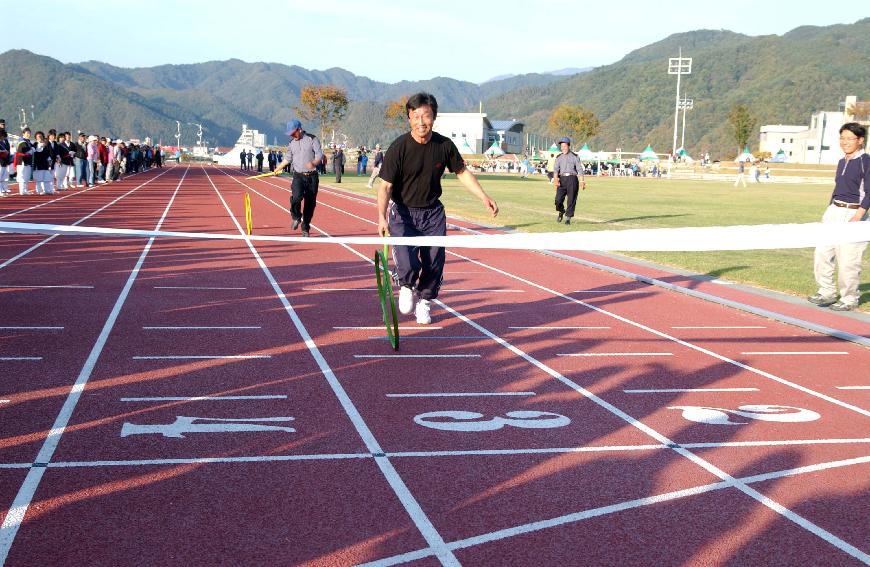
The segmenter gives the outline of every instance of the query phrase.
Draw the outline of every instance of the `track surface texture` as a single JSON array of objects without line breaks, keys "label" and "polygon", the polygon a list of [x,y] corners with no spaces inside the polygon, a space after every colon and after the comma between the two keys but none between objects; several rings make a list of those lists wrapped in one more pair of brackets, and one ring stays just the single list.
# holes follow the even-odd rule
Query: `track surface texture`
[{"label": "track surface texture", "polygon": [[[340,192],[323,177],[310,243],[261,243],[173,238],[0,236],[0,562],[6,565],[414,565],[544,566],[587,565],[867,565],[870,557],[870,350],[863,346],[556,257],[525,251],[449,250],[444,284],[429,327],[402,316],[400,351],[393,351],[384,334],[371,263],[374,249],[313,242],[331,236],[376,234],[374,201]],[[244,194],[250,194],[255,235],[291,235],[288,178],[246,179],[235,170],[182,165],[137,175],[100,189],[0,200],[0,217],[10,221],[242,234],[245,224]],[[705,292],[868,337],[868,322],[707,284]],[[573,254],[575,258],[637,271],[638,267],[596,254]],[[660,272],[645,275],[681,284],[681,278]],[[455,228],[482,229],[453,219]]]}]

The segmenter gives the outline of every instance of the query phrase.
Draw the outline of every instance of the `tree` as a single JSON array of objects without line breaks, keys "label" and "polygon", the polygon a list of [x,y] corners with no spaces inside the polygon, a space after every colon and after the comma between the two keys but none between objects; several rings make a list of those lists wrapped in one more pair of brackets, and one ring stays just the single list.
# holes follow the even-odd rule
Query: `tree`
[{"label": "tree", "polygon": [[586,141],[598,133],[600,126],[600,122],[594,114],[581,106],[561,105],[553,110],[547,121],[548,128],[551,134],[558,136],[566,135],[576,141]]},{"label": "tree", "polygon": [[758,120],[751,115],[748,106],[741,104],[731,106],[728,117],[728,121],[731,127],[731,131],[738,146],[738,152],[748,145],[750,139],[755,132]]},{"label": "tree", "polygon": [[405,126],[408,119],[408,116],[405,108],[408,98],[407,96],[403,96],[400,100],[388,102],[384,112],[385,126],[388,130],[400,129]]},{"label": "tree", "polygon": [[317,120],[320,125],[321,134],[320,138],[323,140],[325,129],[334,127],[346,114],[349,102],[346,91],[341,88],[330,85],[305,85],[300,92],[300,106],[295,108],[296,112],[307,120]]}]

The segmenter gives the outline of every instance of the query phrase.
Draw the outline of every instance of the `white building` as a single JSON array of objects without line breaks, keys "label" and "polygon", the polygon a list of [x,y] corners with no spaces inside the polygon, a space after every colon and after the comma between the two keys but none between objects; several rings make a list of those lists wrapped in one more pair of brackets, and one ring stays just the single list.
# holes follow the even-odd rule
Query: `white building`
[{"label": "white building", "polygon": [[251,150],[255,155],[258,149],[262,149],[266,147],[266,135],[258,132],[260,131],[248,129],[247,125],[243,123],[241,135],[234,146],[230,151],[222,155],[214,155],[214,162],[220,165],[239,165],[240,159],[239,155],[242,150]]},{"label": "white building", "polygon": [[438,113],[433,126],[433,130],[452,140],[462,154],[481,154],[493,143],[490,134],[492,130],[492,125],[488,119],[486,113]]},{"label": "white building", "polygon": [[460,152],[464,154],[482,154],[491,146],[494,141],[498,143],[502,150],[506,153],[518,154],[523,152],[523,145],[524,137],[523,132],[524,124],[515,120],[490,121],[486,113],[439,113],[434,123],[433,130],[453,140]]},{"label": "white building", "polygon": [[492,128],[503,151],[510,154],[518,154],[523,153],[524,146],[523,143],[523,132],[524,124],[514,119],[510,120],[491,120]]},{"label": "white building", "polygon": [[791,125],[765,125],[760,128],[760,151],[768,151],[773,157],[781,150],[785,153],[788,162],[811,164],[836,164],[842,156],[839,144],[839,129],[844,123],[853,121],[857,118],[852,113],[863,113],[864,103],[859,103],[855,96],[850,95],[840,102],[838,111],[820,111],[812,114],[809,126]]},{"label": "white building", "polygon": [[793,125],[766,125],[761,127],[759,150],[761,152],[768,152],[772,156],[776,156],[781,149],[784,153],[787,161],[792,162],[798,161],[795,154],[796,149],[804,138],[809,128],[807,126]]},{"label": "white building", "polygon": [[844,123],[844,112],[821,111],[812,115],[810,127],[803,141],[803,150],[804,158],[802,163],[825,164],[837,164],[842,155],[839,145],[839,129]]}]

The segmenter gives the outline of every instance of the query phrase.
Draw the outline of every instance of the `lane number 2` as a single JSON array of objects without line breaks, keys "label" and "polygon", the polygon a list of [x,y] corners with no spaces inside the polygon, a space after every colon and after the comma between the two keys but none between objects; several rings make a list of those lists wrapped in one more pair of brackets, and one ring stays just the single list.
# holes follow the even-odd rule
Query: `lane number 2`
[{"label": "lane number 2", "polygon": [[422,426],[438,430],[471,432],[492,431],[506,427],[512,427],[528,429],[540,429],[562,427],[567,426],[572,421],[567,417],[556,413],[537,411],[511,411],[506,413],[504,417],[498,416],[487,418],[484,414],[466,411],[447,410],[430,412],[417,415],[413,418],[414,422]]}]

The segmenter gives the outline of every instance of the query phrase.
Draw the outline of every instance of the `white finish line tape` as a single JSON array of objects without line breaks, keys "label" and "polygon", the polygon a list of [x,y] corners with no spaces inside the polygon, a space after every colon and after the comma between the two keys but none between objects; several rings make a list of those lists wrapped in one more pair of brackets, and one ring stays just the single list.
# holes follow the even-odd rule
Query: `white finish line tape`
[{"label": "white finish line tape", "polygon": [[149,238],[153,237],[240,240],[318,244],[348,244],[381,246],[385,243],[392,245],[434,246],[455,248],[553,250],[626,251],[696,251],[807,248],[818,246],[870,241],[870,222],[785,224],[779,225],[744,225],[717,227],[700,227],[616,230],[587,232],[581,231],[566,233],[521,233],[489,235],[465,235],[410,237],[334,237],[312,238],[285,236],[270,236],[121,229],[64,225],[0,222],[0,232],[30,234],[135,237]]}]

